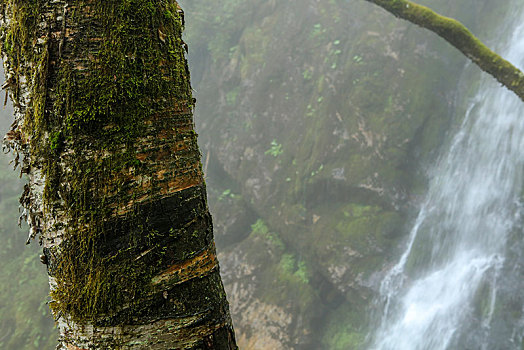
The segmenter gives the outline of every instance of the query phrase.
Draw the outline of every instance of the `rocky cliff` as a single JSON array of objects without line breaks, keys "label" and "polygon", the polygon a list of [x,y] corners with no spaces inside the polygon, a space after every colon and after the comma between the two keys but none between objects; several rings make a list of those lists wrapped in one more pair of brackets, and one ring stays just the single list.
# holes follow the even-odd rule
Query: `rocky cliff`
[{"label": "rocky cliff", "polygon": [[[398,20],[382,10],[362,1],[308,0],[279,2],[274,0],[228,1],[213,3],[197,1],[183,3],[187,16],[187,39],[197,105],[196,117],[209,187],[223,274],[228,291],[240,347],[246,349],[358,349],[364,346],[373,298],[384,272],[392,262],[407,232],[411,215],[425,189],[425,170],[435,157],[448,129],[452,126],[457,94],[468,95],[468,84],[458,85],[467,60],[435,35]],[[425,1],[437,10],[462,21],[481,37],[502,19],[507,8],[504,4],[478,0],[462,1]]]}]

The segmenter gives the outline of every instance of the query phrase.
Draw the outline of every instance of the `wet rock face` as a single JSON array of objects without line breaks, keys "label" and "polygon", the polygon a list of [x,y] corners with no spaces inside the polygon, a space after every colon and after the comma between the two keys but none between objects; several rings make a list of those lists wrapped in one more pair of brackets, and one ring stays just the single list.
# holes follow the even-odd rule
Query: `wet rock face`
[{"label": "wet rock face", "polygon": [[261,273],[260,269],[264,267],[251,265],[249,259],[245,256],[239,256],[233,253],[223,257],[228,261],[228,265],[234,268],[237,272],[228,276],[227,284],[228,288],[229,300],[233,307],[232,312],[238,316],[237,326],[240,331],[239,346],[243,348],[278,349],[284,349],[288,348],[292,345],[293,329],[292,325],[293,317],[291,308],[284,308],[274,304],[265,302],[257,295],[256,291],[261,288],[260,282],[257,276]]},{"label": "wet rock face", "polygon": [[[197,100],[196,119],[216,230],[223,273],[241,349],[351,349],[361,347],[365,339],[368,309],[385,270],[389,267],[405,234],[411,211],[423,195],[425,186],[424,168],[433,161],[451,123],[457,86],[466,59],[433,35],[397,20],[382,10],[363,2],[305,0],[280,2],[270,0],[228,1],[212,4],[200,0],[182,3],[186,13],[190,63]],[[466,0],[459,3],[451,1],[426,3],[437,10],[461,20],[482,38],[483,33],[475,30],[494,24],[505,8],[483,0]]]}]

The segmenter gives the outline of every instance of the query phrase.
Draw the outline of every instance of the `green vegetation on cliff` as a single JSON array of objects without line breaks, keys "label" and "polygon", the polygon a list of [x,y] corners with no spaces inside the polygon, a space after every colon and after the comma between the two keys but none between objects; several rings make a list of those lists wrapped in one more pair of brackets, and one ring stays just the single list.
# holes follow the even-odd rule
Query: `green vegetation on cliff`
[{"label": "green vegetation on cliff", "polygon": [[[426,185],[423,168],[432,162],[451,125],[456,91],[466,59],[446,43],[423,30],[399,21],[380,9],[364,2],[332,1],[279,2],[270,0],[228,1],[211,5],[199,0],[184,4],[190,25],[187,32],[194,83],[199,103],[196,113],[204,151],[209,160],[208,183],[218,195],[230,188],[238,197],[217,202],[211,195],[211,204],[218,227],[218,244],[223,246],[225,257],[243,255],[245,265],[264,260],[264,270],[251,274],[240,274],[226,281],[233,299],[244,295],[231,287],[238,284],[252,287],[251,298],[283,306],[289,301],[304,298],[302,304],[321,308],[316,317],[308,318],[312,309],[304,308],[292,317],[296,322],[291,328],[305,348],[360,349],[366,334],[363,311],[375,294],[382,272],[392,260],[405,234],[405,226]],[[501,19],[507,4],[478,0],[436,2],[428,0],[423,3],[460,20],[472,29],[480,28],[480,38]],[[266,283],[250,283],[250,279],[271,275],[275,285],[296,277],[300,262],[307,267],[307,286],[315,292],[315,304],[308,304],[308,296],[290,292],[273,299],[274,289]],[[261,246],[252,234],[250,226],[261,221],[276,233],[283,247],[275,258],[259,259]],[[241,314],[249,309],[247,305],[233,312],[239,332],[247,337],[255,331]],[[235,220],[226,202],[240,209],[238,217],[247,217],[251,220]],[[223,270],[240,268],[232,261],[227,260]],[[336,310],[345,310],[353,319],[346,319]],[[329,325],[318,330],[317,321]]]}]

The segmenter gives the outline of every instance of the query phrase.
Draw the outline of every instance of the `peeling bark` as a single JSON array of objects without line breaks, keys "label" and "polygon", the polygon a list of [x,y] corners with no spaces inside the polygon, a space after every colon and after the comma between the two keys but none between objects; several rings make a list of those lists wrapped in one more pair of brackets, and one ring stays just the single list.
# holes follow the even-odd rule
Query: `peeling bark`
[{"label": "peeling bark", "polygon": [[183,12],[174,0],[149,1],[143,0],[3,0],[0,4],[0,16],[2,51],[7,78],[5,85],[13,101],[15,116],[11,130],[4,139],[5,146],[14,152],[22,173],[27,173],[28,181],[21,198],[22,216],[30,226],[29,239],[39,237],[50,278],[52,310],[60,331],[60,349],[237,349],[228,307],[220,277],[196,134],[193,129],[192,109],[194,105],[182,38]]},{"label": "peeling bark", "polygon": [[524,74],[516,67],[491,50],[486,46],[477,38],[461,23],[457,20],[440,15],[428,8],[406,0],[365,0],[381,7],[395,16],[403,19],[434,32],[460,51],[481,69],[491,75],[504,86],[515,93],[520,99],[524,101]]}]

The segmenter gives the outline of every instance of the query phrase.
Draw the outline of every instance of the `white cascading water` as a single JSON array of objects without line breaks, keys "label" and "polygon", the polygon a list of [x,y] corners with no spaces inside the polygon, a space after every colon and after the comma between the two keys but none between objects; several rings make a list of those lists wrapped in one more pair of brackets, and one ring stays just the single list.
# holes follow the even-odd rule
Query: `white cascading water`
[{"label": "white cascading water", "polygon": [[[385,306],[381,324],[375,334],[371,349],[376,350],[521,349],[524,326],[523,296],[522,285],[523,276],[521,251],[522,237],[521,206],[523,182],[524,152],[524,103],[506,89],[495,83],[491,77],[485,77],[475,97],[470,103],[464,120],[445,155],[441,156],[430,183],[428,194],[411,231],[406,250],[381,284],[381,293]],[[501,49],[502,55],[521,68],[524,64],[524,24],[515,27],[506,47]],[[506,317],[504,312],[513,313]]]}]

